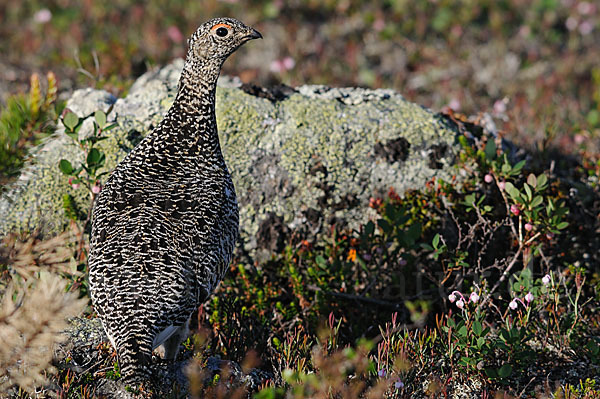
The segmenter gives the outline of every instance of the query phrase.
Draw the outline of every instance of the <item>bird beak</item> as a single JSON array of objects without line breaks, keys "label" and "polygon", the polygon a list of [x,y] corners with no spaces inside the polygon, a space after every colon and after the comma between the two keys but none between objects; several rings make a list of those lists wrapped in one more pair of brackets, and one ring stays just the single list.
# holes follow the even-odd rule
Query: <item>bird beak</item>
[{"label": "bird beak", "polygon": [[248,33],[245,37],[246,40],[258,39],[262,39],[263,37],[261,33],[256,30],[252,28],[251,27]]}]

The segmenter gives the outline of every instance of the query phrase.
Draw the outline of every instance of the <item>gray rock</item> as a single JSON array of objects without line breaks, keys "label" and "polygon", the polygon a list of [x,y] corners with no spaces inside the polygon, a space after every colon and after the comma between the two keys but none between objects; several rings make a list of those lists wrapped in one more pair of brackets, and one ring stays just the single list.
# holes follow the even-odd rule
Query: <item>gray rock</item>
[{"label": "gray rock", "polygon": [[[223,152],[233,176],[239,198],[242,236],[241,248],[247,253],[280,249],[286,242],[286,233],[299,230],[308,238],[327,230],[331,223],[343,224],[353,228],[366,221],[374,211],[368,207],[370,197],[384,195],[392,187],[400,194],[409,189],[419,189],[434,176],[448,179],[452,176],[451,166],[458,148],[455,140],[457,132],[445,119],[423,107],[409,102],[393,90],[371,90],[356,88],[330,88],[323,86],[305,86],[275,91],[253,88],[242,90],[236,79],[222,79],[217,92],[217,116]],[[83,159],[83,151],[60,128],[53,137],[34,151],[31,163],[25,168],[19,180],[8,189],[0,199],[0,235],[10,231],[40,229],[47,233],[56,233],[65,227],[66,220],[62,206],[62,194],[71,193],[82,209],[89,209],[89,196],[84,189],[73,190],[56,165],[62,157],[77,163]],[[108,138],[98,144],[107,156],[106,169],[111,170],[161,118],[173,101],[182,64],[180,60],[159,70],[147,73],[137,80],[126,97],[116,100],[106,92],[89,89],[76,91],[66,105],[81,117],[114,104],[109,120],[116,121],[118,127],[106,133]],[[82,138],[91,133],[92,123],[87,121],[79,133]]]}]

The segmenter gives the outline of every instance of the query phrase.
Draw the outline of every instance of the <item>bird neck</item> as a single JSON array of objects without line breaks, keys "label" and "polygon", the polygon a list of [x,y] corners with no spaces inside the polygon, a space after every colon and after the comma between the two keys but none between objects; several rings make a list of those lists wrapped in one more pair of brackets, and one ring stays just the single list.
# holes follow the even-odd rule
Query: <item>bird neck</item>
[{"label": "bird neck", "polygon": [[214,114],[214,110],[216,85],[219,74],[220,68],[214,68],[199,62],[193,63],[186,62],[179,80],[178,91],[174,103],[181,105],[185,114],[192,116],[209,116]]},{"label": "bird neck", "polygon": [[192,151],[200,150],[206,155],[217,155],[221,154],[215,115],[215,102],[216,84],[219,74],[220,66],[209,65],[198,62],[194,64],[186,62],[179,81],[178,90],[175,100],[169,112],[170,122],[174,124],[173,131],[179,132],[175,138],[177,146],[185,147]]}]

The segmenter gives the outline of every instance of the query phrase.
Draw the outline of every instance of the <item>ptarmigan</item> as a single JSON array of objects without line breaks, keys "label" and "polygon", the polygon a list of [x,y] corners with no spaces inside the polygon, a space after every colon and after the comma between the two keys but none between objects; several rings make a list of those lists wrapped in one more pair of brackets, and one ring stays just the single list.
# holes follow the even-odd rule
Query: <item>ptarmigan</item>
[{"label": "ptarmigan", "polygon": [[204,23],[188,40],[189,48],[174,102],[161,123],[140,142],[115,169],[98,197],[94,208],[89,265],[91,295],[94,307],[112,344],[117,351],[123,380],[126,384],[145,382],[150,376],[151,352],[163,343],[166,357],[172,359],[176,356],[181,339],[185,337],[190,316],[215,288],[227,270],[238,235],[239,224],[238,207],[233,183],[220,148],[215,113],[215,89],[221,66],[228,56],[247,41],[263,37],[257,31],[232,18],[217,18]]}]

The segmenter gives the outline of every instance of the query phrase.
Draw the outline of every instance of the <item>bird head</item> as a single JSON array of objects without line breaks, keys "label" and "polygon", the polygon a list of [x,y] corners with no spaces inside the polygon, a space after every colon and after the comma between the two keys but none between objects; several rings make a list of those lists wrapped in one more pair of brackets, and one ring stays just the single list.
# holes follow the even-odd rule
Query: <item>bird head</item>
[{"label": "bird head", "polygon": [[201,25],[189,39],[188,61],[194,60],[195,61],[214,63],[219,66],[223,63],[228,56],[249,40],[262,38],[261,34],[253,28],[247,26],[240,21],[232,18],[215,18]]}]

